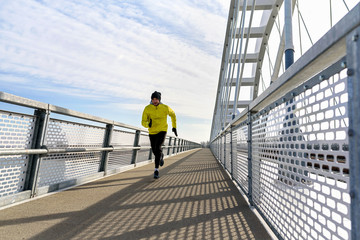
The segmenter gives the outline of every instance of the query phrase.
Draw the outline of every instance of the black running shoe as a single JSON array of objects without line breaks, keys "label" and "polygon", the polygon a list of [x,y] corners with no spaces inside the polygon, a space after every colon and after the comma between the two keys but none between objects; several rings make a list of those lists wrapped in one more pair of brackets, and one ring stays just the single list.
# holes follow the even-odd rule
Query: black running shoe
[{"label": "black running shoe", "polygon": [[156,170],[154,172],[154,178],[157,179],[159,178],[159,172],[160,171]]},{"label": "black running shoe", "polygon": [[164,159],[164,155],[162,152],[159,165],[162,166],[164,165],[164,161],[163,157]]}]

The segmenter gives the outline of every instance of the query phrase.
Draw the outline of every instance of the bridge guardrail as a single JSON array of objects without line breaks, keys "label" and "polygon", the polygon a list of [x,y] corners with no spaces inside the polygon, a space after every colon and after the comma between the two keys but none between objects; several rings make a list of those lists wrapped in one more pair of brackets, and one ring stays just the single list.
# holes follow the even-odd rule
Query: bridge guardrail
[{"label": "bridge guardrail", "polygon": [[279,239],[360,239],[360,111],[360,4],[359,4],[326,34],[302,57],[295,63],[245,110],[226,127],[211,140],[211,149],[214,155],[237,183],[248,199],[250,205],[254,206],[268,225]]},{"label": "bridge guardrail", "polygon": [[[75,111],[2,92],[0,92],[0,101],[13,105],[23,106],[34,110],[34,115],[0,110],[0,207],[50,192],[99,178],[151,162],[154,158],[151,149],[147,130]],[[200,147],[200,144],[173,136],[167,136],[163,145],[165,157]],[[60,115],[73,117],[75,121],[63,120],[49,117],[52,112]],[[92,122],[84,124],[84,120]]]}]

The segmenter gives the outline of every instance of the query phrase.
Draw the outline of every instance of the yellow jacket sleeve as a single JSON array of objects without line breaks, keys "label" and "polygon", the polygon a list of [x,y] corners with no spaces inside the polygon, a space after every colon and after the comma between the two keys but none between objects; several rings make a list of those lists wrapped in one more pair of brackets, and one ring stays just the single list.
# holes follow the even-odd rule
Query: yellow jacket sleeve
[{"label": "yellow jacket sleeve", "polygon": [[141,121],[142,126],[146,127],[144,128],[149,128],[149,124],[150,118],[149,114],[147,110],[147,108],[145,108],[143,112],[142,119],[142,123]]},{"label": "yellow jacket sleeve", "polygon": [[173,128],[176,128],[176,116],[174,111],[169,107],[168,108],[168,115],[171,117],[172,125]]}]

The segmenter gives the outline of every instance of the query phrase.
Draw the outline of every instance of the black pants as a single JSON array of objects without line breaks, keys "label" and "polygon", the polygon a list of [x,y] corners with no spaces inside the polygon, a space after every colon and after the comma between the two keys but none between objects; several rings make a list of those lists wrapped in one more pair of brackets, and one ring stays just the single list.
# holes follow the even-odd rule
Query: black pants
[{"label": "black pants", "polygon": [[150,135],[149,136],[151,144],[152,151],[155,156],[155,168],[159,168],[160,159],[162,154],[162,144],[164,143],[167,131],[163,131],[156,134]]}]

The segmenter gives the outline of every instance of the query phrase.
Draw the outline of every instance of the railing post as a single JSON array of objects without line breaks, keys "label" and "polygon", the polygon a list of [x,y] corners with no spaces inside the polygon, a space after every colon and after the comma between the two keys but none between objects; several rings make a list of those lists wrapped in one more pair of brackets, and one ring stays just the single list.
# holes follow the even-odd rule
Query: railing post
[{"label": "railing post", "polygon": [[175,154],[176,144],[176,138],[174,138],[174,143],[173,150],[173,154]]},{"label": "railing post", "polygon": [[178,139],[177,152],[178,153],[179,153],[180,143],[181,139]]},{"label": "railing post", "polygon": [[253,206],[252,189],[252,149],[252,127],[251,112],[248,112],[248,118],[247,122],[248,128],[248,141],[247,139],[248,147],[248,199],[251,206]]},{"label": "railing post", "polygon": [[[141,133],[140,130],[136,130],[134,141],[133,147],[139,147],[140,133]],[[131,164],[135,164],[136,166],[137,157],[138,153],[138,149],[133,149]]]},{"label": "railing post", "polygon": [[219,140],[219,160],[222,165],[223,165],[222,157],[223,153],[223,138],[221,134],[220,133]]},{"label": "railing post", "polygon": [[[111,143],[112,134],[114,126],[115,125],[109,124],[107,124],[106,127],[104,140],[103,145],[103,147],[109,147]],[[102,153],[102,157],[101,162],[99,168],[99,172],[104,172],[104,176],[107,175],[107,169],[109,153],[108,151],[103,151]]]},{"label": "railing post", "polygon": [[172,137],[169,137],[169,141],[168,145],[167,154],[169,157],[170,153],[171,145]]},{"label": "railing post", "polygon": [[351,218],[351,240],[360,239],[360,158],[359,160],[360,152],[359,144],[360,146],[360,100],[360,27],[358,27],[347,36],[347,63],[348,71],[347,69],[348,81],[348,103],[349,125],[348,131],[349,143],[350,174]]},{"label": "railing post", "polygon": [[183,152],[184,150],[184,140],[181,140],[181,146],[180,144],[181,148],[180,146],[180,152]]},{"label": "railing post", "polygon": [[[32,149],[40,149],[44,144],[47,128],[49,120],[49,115],[50,113],[46,110],[35,110],[34,114],[36,119],[35,122],[33,138]],[[27,169],[24,187],[24,190],[31,190],[30,198],[31,198],[36,196],[36,192],[39,172],[41,161],[41,155],[37,154],[33,155],[29,155],[29,164]]]},{"label": "railing post", "polygon": [[[152,160],[152,148],[151,148],[151,142],[150,142],[149,156],[148,156],[148,160]],[[150,141],[150,140],[149,140]]]},{"label": "railing post", "polygon": [[178,153],[181,152],[182,141],[183,140],[179,139],[178,146]]},{"label": "railing post", "polygon": [[224,152],[224,169],[226,169],[226,141],[227,143],[226,136],[226,132],[225,130],[224,134],[223,138],[224,136],[224,141],[223,145],[224,149],[223,154]]},{"label": "railing post", "polygon": [[233,174],[233,159],[234,161],[233,156],[233,129],[234,128],[230,127],[230,153],[231,169],[231,175],[232,179],[234,179]]}]

